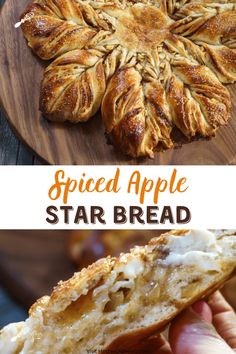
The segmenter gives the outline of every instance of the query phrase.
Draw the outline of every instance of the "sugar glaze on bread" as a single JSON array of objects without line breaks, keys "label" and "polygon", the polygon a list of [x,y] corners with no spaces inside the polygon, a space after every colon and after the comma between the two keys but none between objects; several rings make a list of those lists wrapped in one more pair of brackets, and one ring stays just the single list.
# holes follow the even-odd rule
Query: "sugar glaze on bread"
[{"label": "sugar glaze on bread", "polygon": [[158,332],[182,310],[198,299],[205,297],[217,289],[232,275],[236,265],[236,230],[181,230],[170,232],[152,240],[145,246],[136,247],[128,254],[121,254],[119,258],[107,257],[96,262],[75,275],[67,281],[59,283],[50,296],[46,296],[37,301],[31,308],[29,312],[29,318],[24,322],[8,325],[1,331],[0,340],[0,352],[5,354],[62,353],[79,353],[83,354],[93,350],[128,350],[133,344]]},{"label": "sugar glaze on bread", "polygon": [[235,0],[193,0],[189,1],[169,0],[162,1],[144,0],[99,0],[35,0],[28,6],[21,19],[21,28],[29,46],[37,56],[44,60],[53,60],[44,72],[40,93],[40,110],[47,119],[60,122],[69,121],[75,123],[87,121],[101,109],[102,119],[108,141],[125,154],[135,157],[146,156],[153,157],[156,151],[172,148],[180,144],[177,137],[180,133],[186,141],[213,137],[219,127],[226,124],[229,118],[232,104],[230,94],[223,84],[236,82],[236,9]]}]

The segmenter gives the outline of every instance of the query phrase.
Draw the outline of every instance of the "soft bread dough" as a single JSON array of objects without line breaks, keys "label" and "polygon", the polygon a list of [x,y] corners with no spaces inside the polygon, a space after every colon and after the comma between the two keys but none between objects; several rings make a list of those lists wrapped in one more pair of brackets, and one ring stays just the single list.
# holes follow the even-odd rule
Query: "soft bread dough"
[{"label": "soft bread dough", "polygon": [[233,83],[236,79],[236,8],[235,1],[219,0],[214,1],[192,0],[166,0],[162,1],[144,0],[133,1],[125,0],[100,1],[70,0],[37,0],[29,5],[22,17],[21,27],[28,44],[41,59],[54,61],[46,68],[41,88],[40,109],[47,118],[54,121],[85,122],[100,109],[108,140],[125,153],[134,157],[143,156],[153,157],[155,150],[172,148],[176,143],[176,130],[181,131],[186,141],[205,137],[212,137],[220,126],[226,124],[230,115],[231,101],[229,92],[221,83]]},{"label": "soft bread dough", "polygon": [[29,318],[24,322],[8,325],[1,331],[0,340],[0,352],[6,354],[31,354],[40,353],[45,354],[58,353],[83,354],[90,350],[130,350],[139,342],[161,331],[178,313],[198,299],[205,297],[217,289],[232,275],[236,265],[236,230],[218,230],[214,231],[200,230],[182,230],[170,232],[152,240],[145,246],[136,247],[128,254],[121,254],[119,258],[108,257],[100,260],[76,274],[67,281],[59,283],[50,296],[46,296],[36,302],[29,311]]}]

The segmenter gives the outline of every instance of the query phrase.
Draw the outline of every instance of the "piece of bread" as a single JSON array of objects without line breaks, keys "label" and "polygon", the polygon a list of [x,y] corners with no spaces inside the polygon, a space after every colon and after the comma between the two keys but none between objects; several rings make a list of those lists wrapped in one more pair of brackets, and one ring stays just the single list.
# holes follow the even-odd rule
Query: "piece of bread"
[{"label": "piece of bread", "polygon": [[136,247],[129,253],[123,254],[118,258],[107,257],[98,261],[75,275],[66,282],[60,282],[50,296],[45,296],[33,305],[29,312],[30,316],[25,322],[8,325],[2,330],[0,338],[0,352],[4,350],[4,354],[59,353],[82,354],[95,350],[120,350],[127,351],[137,343],[163,329],[180,311],[189,306],[198,299],[206,297],[220,287],[232,275],[236,265],[236,230],[223,231],[189,230],[179,230],[170,232],[152,240],[145,246]]},{"label": "piece of bread", "polygon": [[236,8],[235,1],[213,1],[196,0],[196,2],[139,0],[134,2],[126,0],[77,1],[71,0],[58,1],[48,0],[36,0],[30,5],[22,16],[22,29],[28,44],[37,55],[44,60],[55,59],[45,71],[41,89],[40,102],[40,109],[47,118],[54,121],[84,122],[94,115],[100,107],[108,141],[127,154],[134,157],[143,156],[153,157],[155,151],[174,147],[180,141],[187,141],[214,136],[218,127],[225,124],[229,119],[231,104],[229,92],[221,83],[233,83],[236,79]]}]

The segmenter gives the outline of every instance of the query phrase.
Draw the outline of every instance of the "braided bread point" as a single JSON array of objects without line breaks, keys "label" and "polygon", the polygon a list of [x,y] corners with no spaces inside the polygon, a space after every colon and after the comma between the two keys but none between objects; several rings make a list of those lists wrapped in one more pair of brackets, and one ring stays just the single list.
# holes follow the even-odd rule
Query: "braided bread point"
[{"label": "braided bread point", "polygon": [[231,104],[229,93],[207,67],[198,64],[194,65],[190,65],[183,62],[176,62],[173,66],[173,70],[166,84],[166,90],[159,82],[153,81],[141,84],[141,77],[138,71],[133,68],[124,68],[117,72],[109,82],[102,104],[102,114],[104,123],[107,131],[114,144],[121,147],[122,151],[134,157],[148,155],[153,158],[153,152],[161,145],[165,148],[173,147],[174,142],[171,137],[171,132],[174,126],[177,126],[180,131],[189,139],[199,135],[205,137],[214,136],[216,129],[227,122],[229,115]]},{"label": "braided bread point", "polygon": [[142,78],[138,71],[133,67],[121,68],[111,79],[107,88],[102,104],[102,116],[107,133],[114,144],[118,146],[125,152],[134,157],[148,155],[153,158],[153,151],[161,141],[164,147],[169,148],[173,146],[170,135],[172,127],[171,119],[165,93],[162,86],[156,82],[147,83],[143,86],[141,82]]},{"label": "braided bread point", "polygon": [[230,116],[231,102],[230,95],[222,83],[233,83],[236,79],[236,5],[233,0],[201,1],[169,0],[161,1],[141,0],[137,2],[115,0],[111,1],[59,0],[35,0],[22,16],[22,28],[29,45],[41,59],[55,59],[45,71],[41,89],[40,102],[40,109],[45,117],[54,121],[84,122],[93,117],[100,107],[108,141],[127,154],[133,157],[146,156],[153,157],[156,151],[173,148],[176,144],[175,130],[180,131],[187,141],[202,138],[209,138],[215,135],[217,129],[228,122]]},{"label": "braided bread point", "polygon": [[178,313],[192,304],[199,299],[207,297],[222,285],[233,273],[236,266],[236,230],[217,230],[213,231],[201,230],[181,230],[170,232],[152,240],[145,246],[135,248],[126,254],[121,254],[119,258],[108,257],[100,260],[76,274],[67,281],[59,283],[50,296],[46,296],[36,302],[30,310],[29,317],[25,322],[8,325],[0,333],[0,351],[8,354],[55,353],[85,353],[89,351],[96,351],[105,352],[111,350],[127,352],[133,348],[138,347],[138,343],[161,331]]},{"label": "braided bread point", "polygon": [[104,67],[102,60],[101,53],[96,50],[74,50],[63,55],[58,58],[46,69],[42,85],[40,104],[40,109],[45,112],[45,116],[52,120],[59,121],[71,120],[72,122],[85,121],[96,113],[100,106],[103,95],[106,87]]},{"label": "braided bread point", "polygon": [[55,5],[56,2],[50,1],[38,1],[28,6],[26,12],[22,15],[22,19],[29,17],[29,20],[22,23],[22,29],[30,47],[41,59],[48,60],[56,57],[71,50],[83,48],[92,37],[96,34],[96,30],[84,25],[83,17],[78,8],[73,1],[58,1],[58,6]]}]

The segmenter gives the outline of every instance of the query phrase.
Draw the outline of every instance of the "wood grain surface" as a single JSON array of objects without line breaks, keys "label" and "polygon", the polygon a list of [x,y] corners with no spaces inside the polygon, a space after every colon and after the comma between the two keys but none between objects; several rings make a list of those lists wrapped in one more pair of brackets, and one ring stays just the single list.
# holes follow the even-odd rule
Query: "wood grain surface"
[{"label": "wood grain surface", "polygon": [[41,165],[42,163],[41,159],[39,158],[28,148],[17,138],[10,127],[8,122],[2,113],[0,111],[0,165]]},{"label": "wood grain surface", "polygon": [[210,141],[200,141],[188,144],[179,149],[156,154],[155,160],[146,159],[136,160],[122,155],[106,144],[104,132],[99,114],[94,117],[87,123],[74,125],[69,123],[63,124],[50,123],[43,118],[38,110],[39,102],[39,89],[45,63],[36,58],[28,47],[23,37],[21,29],[15,29],[14,25],[19,19],[20,15],[30,1],[26,0],[17,1],[11,0],[6,0],[1,11],[0,28],[1,37],[0,68],[0,97],[3,108],[9,120],[17,135],[32,149],[47,162],[53,164],[236,164],[236,105],[235,101],[236,93],[236,85],[229,86],[233,101],[232,117],[228,126],[222,128],[218,131],[217,136]]},{"label": "wood grain surface", "polygon": [[[0,165],[40,165],[44,162],[35,155],[31,149],[27,148],[23,142],[19,139],[15,135],[3,113],[0,110]],[[2,6],[5,0],[0,0],[0,6]]]}]

